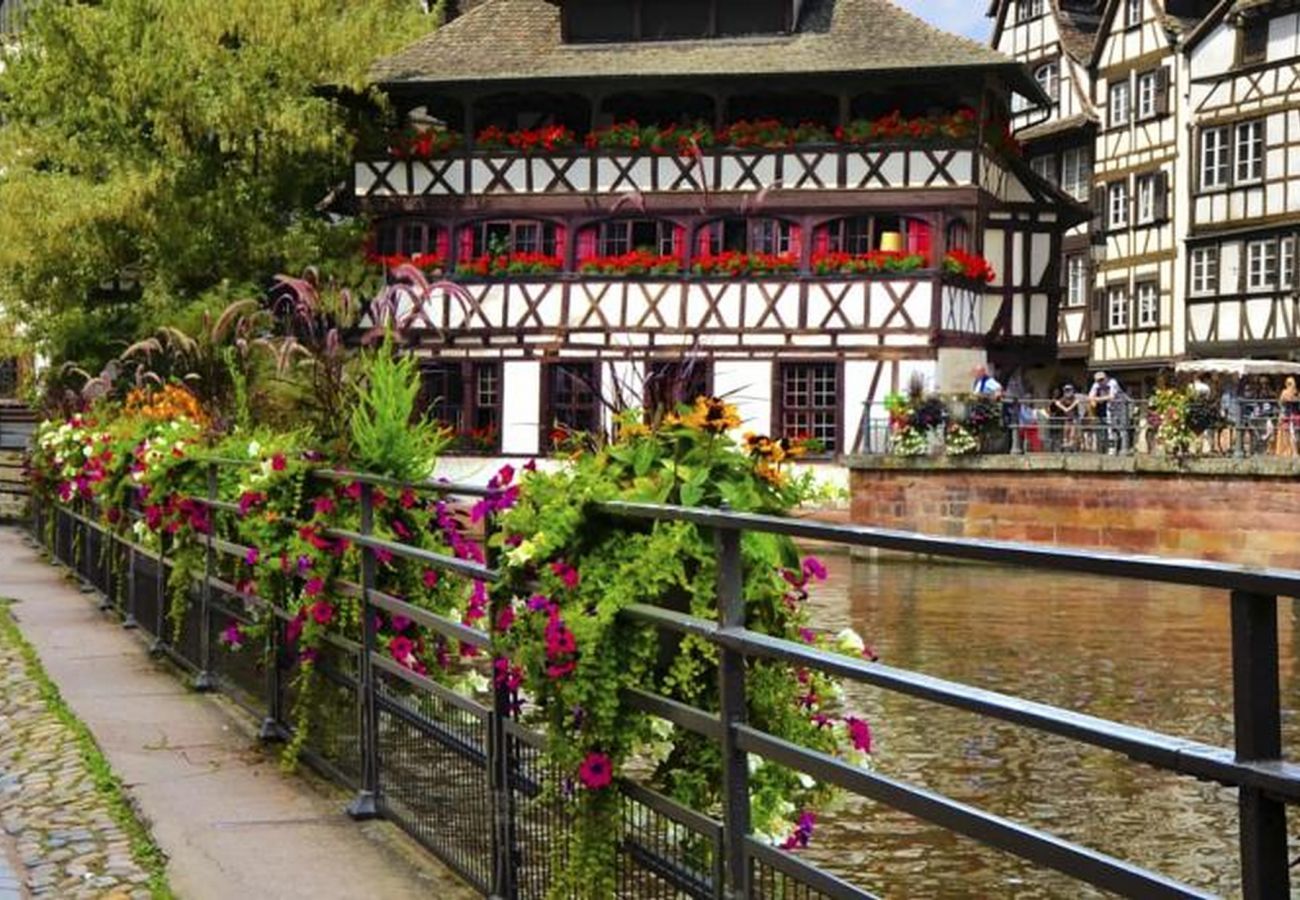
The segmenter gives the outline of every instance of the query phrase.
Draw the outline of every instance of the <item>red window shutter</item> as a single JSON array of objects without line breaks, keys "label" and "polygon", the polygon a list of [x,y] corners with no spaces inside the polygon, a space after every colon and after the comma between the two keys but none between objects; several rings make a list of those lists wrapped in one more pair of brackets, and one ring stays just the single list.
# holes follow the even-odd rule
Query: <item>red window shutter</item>
[{"label": "red window shutter", "polygon": [[802,228],[798,225],[792,224],[789,226],[790,232],[790,237],[789,241],[790,253],[797,257],[801,257],[803,244],[802,233]]},{"label": "red window shutter", "polygon": [[908,219],[907,224],[907,249],[910,254],[918,254],[928,257],[931,249],[931,229],[929,223],[915,219]]},{"label": "red window shutter", "polygon": [[707,224],[699,229],[697,240],[697,253],[701,255],[708,255],[712,253],[711,229]]},{"label": "red window shutter", "polygon": [[830,249],[830,229],[828,225],[822,225],[814,229],[813,240],[813,250],[814,254],[828,253]]},{"label": "red window shutter", "polygon": [[459,245],[459,258],[462,262],[470,260],[474,258],[474,252],[475,232],[478,226],[466,226],[461,229]]},{"label": "red window shutter", "polygon": [[566,257],[567,250],[568,228],[563,225],[556,225],[554,229],[555,254],[563,259]]},{"label": "red window shutter", "polygon": [[598,226],[589,226],[578,232],[577,245],[577,259],[579,263],[595,258],[598,254]]},{"label": "red window shutter", "polygon": [[687,243],[687,234],[685,226],[673,226],[672,238],[673,244],[673,254],[679,256],[683,254]]},{"label": "red window shutter", "polygon": [[450,234],[448,229],[444,227],[437,227],[436,234],[435,252],[445,260],[448,258],[450,251]]}]

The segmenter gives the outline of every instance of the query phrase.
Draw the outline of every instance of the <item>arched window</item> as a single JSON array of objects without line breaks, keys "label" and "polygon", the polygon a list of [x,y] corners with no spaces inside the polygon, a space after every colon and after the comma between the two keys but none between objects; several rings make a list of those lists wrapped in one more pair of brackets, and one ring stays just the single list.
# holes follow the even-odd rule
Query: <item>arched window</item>
[{"label": "arched window", "polygon": [[931,226],[927,221],[918,218],[888,214],[848,217],[831,221],[817,229],[815,234],[814,253],[833,252],[860,254],[894,247],[908,253],[929,255],[932,244]]},{"label": "arched window", "polygon": [[799,226],[785,220],[772,218],[736,218],[717,219],[700,228],[697,251],[702,254],[717,254],[725,252],[780,254],[799,254],[801,237]]},{"label": "arched window", "polygon": [[601,222],[584,229],[578,235],[578,261],[582,262],[597,257],[620,256],[636,250],[664,256],[677,256],[683,251],[685,238],[683,228],[669,221],[652,219],[627,218]]},{"label": "arched window", "polygon": [[445,256],[448,248],[448,235],[446,229],[427,222],[415,220],[389,220],[376,225],[374,245],[375,253],[380,256],[401,256],[412,257],[423,254],[438,253]]},{"label": "arched window", "polygon": [[548,256],[561,255],[563,248],[563,228],[553,223],[539,220],[521,219],[491,219],[474,223],[461,231],[461,258],[477,258],[485,255],[522,254],[542,254]]}]

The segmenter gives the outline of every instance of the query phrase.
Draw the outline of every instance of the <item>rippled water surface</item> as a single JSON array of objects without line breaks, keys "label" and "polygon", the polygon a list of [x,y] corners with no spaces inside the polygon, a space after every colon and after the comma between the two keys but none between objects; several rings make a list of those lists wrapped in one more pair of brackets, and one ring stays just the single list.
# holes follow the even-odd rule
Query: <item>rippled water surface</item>
[{"label": "rippled water surface", "polygon": [[[875,645],[884,663],[1210,743],[1232,746],[1229,622],[1226,595],[1219,592],[964,565],[893,559],[831,558],[832,578],[815,599],[817,623],[831,629],[851,625]],[[1238,894],[1236,793],[1153,770],[1111,753],[873,689],[854,687],[849,702],[868,713],[875,733],[878,771],[1135,862],[1217,894]],[[808,859],[886,897],[1088,897],[1100,893],[864,800],[823,819]],[[1284,716],[1289,757],[1300,739],[1300,669],[1293,623],[1300,610],[1287,599],[1280,609]]]}]

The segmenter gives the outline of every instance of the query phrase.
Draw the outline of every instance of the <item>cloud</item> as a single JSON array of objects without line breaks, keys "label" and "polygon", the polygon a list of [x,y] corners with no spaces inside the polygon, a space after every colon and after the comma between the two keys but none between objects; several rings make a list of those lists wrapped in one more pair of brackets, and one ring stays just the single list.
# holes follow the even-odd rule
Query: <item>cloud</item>
[{"label": "cloud", "polygon": [[992,27],[992,20],[984,16],[988,4],[983,0],[894,0],[898,5],[918,16],[943,29],[965,35],[982,42],[988,42]]}]

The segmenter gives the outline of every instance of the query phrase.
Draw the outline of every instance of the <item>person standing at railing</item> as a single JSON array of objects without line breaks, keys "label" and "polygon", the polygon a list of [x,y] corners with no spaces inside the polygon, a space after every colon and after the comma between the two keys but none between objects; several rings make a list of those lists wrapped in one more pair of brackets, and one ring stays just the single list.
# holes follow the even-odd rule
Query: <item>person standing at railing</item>
[{"label": "person standing at railing", "polygon": [[1073,385],[1068,383],[1061,388],[1060,394],[1051,404],[1051,416],[1056,427],[1054,431],[1058,434],[1058,449],[1067,452],[1078,451],[1079,423],[1082,410],[1080,400]]},{"label": "person standing at railing", "polygon": [[989,373],[987,366],[981,365],[975,368],[973,372],[974,379],[972,387],[972,393],[980,397],[985,397],[1001,401],[1004,391],[1003,385]]},{"label": "person standing at railing", "polygon": [[1094,377],[1094,383],[1089,393],[1089,401],[1095,410],[1097,418],[1104,423],[1104,442],[1106,452],[1114,456],[1124,444],[1123,436],[1128,427],[1128,398],[1118,380],[1099,370]]},{"label": "person standing at railing", "polygon": [[1300,392],[1297,388],[1296,379],[1292,376],[1287,376],[1283,390],[1279,396],[1280,418],[1277,439],[1277,454],[1283,456],[1295,456],[1297,452],[1297,428],[1300,424]]}]

